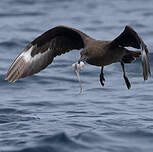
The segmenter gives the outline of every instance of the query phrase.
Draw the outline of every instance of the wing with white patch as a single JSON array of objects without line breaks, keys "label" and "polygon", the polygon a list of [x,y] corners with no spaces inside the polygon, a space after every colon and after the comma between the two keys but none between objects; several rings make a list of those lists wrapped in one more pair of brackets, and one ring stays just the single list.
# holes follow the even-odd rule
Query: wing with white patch
[{"label": "wing with white patch", "polygon": [[31,46],[28,50],[22,52],[16,59],[9,69],[5,79],[9,81],[10,82],[14,82],[19,79],[24,77],[32,75],[38,72],[48,66],[53,60],[53,57],[52,52],[48,47],[48,50],[42,53],[39,53],[34,56],[31,56],[31,53],[35,46]]},{"label": "wing with white patch", "polygon": [[9,69],[6,75],[5,79],[9,81],[10,82],[14,82],[19,79],[28,76],[32,75],[39,72],[40,71],[48,66],[53,60],[55,56],[65,53],[74,49],[80,49],[85,47],[89,39],[91,39],[90,37],[83,33],[79,31],[78,30],[63,26],[58,26],[54,28],[53,28],[41,35],[30,43],[19,55]]},{"label": "wing with white patch", "polygon": [[150,68],[148,57],[148,51],[147,47],[141,38],[130,26],[126,26],[123,32],[115,39],[110,43],[110,46],[113,47],[119,46],[124,47],[131,47],[139,49],[143,50],[142,51],[142,60],[143,74],[144,80],[147,80],[149,75],[150,73],[151,75]]}]

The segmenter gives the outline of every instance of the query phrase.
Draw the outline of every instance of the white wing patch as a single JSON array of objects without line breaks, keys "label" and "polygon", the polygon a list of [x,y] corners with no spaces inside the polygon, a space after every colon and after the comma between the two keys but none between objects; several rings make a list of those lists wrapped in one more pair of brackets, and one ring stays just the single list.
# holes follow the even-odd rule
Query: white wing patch
[{"label": "white wing patch", "polygon": [[37,51],[40,53],[34,55],[34,56],[31,55],[34,48],[36,49],[40,49],[35,47],[38,47],[35,45],[33,46],[31,46],[28,50],[24,50],[17,58],[12,65],[8,71],[8,72],[5,79],[9,81],[10,82],[14,82],[19,79],[24,77],[32,75],[36,73],[37,73],[43,69],[52,62],[54,57],[52,53],[53,53],[50,48],[46,48],[46,51],[45,51],[41,53],[41,51]]},{"label": "white wing patch", "polygon": [[35,46],[31,46],[29,50],[22,52],[19,57],[24,57],[24,58],[26,62],[30,62],[32,58],[31,53],[34,47]]},{"label": "white wing patch", "polygon": [[33,50],[36,46],[31,46],[31,48],[29,48],[29,50],[22,52],[19,57],[23,57],[26,62],[30,62],[30,63],[40,59],[41,57],[47,53],[48,53],[49,50],[50,52],[50,48],[48,48],[48,50],[42,53],[40,52],[32,57],[31,54]]}]

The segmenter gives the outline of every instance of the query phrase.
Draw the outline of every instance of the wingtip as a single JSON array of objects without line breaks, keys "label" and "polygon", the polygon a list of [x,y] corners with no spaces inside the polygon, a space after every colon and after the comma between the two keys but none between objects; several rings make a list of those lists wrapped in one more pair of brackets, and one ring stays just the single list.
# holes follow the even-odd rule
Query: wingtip
[{"label": "wingtip", "polygon": [[8,76],[8,72],[5,76],[5,80],[9,82]]},{"label": "wingtip", "polygon": [[5,78],[6,81],[11,82],[9,83],[16,82],[20,77],[20,75],[19,75],[17,70],[15,66],[14,66],[10,69],[9,70],[6,75]]},{"label": "wingtip", "polygon": [[142,53],[142,61],[143,73],[144,81],[146,81],[151,74],[150,69],[149,61],[148,56],[145,50],[143,50]]},{"label": "wingtip", "polygon": [[8,83],[13,83],[17,81],[19,79],[14,79],[10,77],[10,79],[7,75],[5,78],[6,81],[10,82]]},{"label": "wingtip", "polygon": [[8,75],[9,71],[8,71],[5,76],[5,80],[9,81],[8,80],[8,77],[9,73]]},{"label": "wingtip", "polygon": [[125,30],[130,30],[134,31],[132,27],[130,25],[126,25],[125,28]]}]

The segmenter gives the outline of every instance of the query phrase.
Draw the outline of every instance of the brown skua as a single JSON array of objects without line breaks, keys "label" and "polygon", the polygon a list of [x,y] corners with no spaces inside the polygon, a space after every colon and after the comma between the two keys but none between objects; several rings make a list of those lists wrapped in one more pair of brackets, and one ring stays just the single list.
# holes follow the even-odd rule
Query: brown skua
[{"label": "brown skua", "polygon": [[[147,80],[150,73],[150,68],[148,58],[148,51],[147,47],[143,41],[140,37],[130,26],[126,26],[124,30],[118,37],[111,41],[96,40],[92,38],[84,33],[76,29],[70,27],[62,26],[58,26],[51,29],[41,35],[31,42],[19,55],[15,60],[9,69],[6,75],[5,79],[10,82],[14,82],[19,79],[22,78],[33,75],[33,74],[37,73],[51,64],[54,58],[55,57],[70,51],[78,49],[78,50],[82,49],[81,53],[81,57],[78,62],[83,61],[87,62],[89,64],[101,67],[100,80],[101,84],[104,85],[105,78],[104,77],[103,70],[104,66],[120,61],[123,72],[123,76],[126,83],[128,90],[131,86],[131,85],[126,75],[125,71],[124,64],[133,62],[137,58],[141,56],[142,60],[143,74],[144,80]],[[132,51],[127,49],[126,47],[132,47],[140,50],[137,51]]]}]

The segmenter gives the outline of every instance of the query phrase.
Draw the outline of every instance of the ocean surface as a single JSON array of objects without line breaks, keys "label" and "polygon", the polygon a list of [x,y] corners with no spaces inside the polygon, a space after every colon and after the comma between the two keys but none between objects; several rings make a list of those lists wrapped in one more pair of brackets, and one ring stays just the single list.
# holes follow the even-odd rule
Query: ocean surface
[{"label": "ocean surface", "polygon": [[129,80],[131,81],[132,88],[128,90],[123,79],[120,63],[113,64],[105,67],[104,72],[106,81],[103,88],[99,81],[100,68],[92,66],[87,64],[81,73],[81,77],[83,88],[83,92],[81,95],[78,81],[72,69],[72,64],[78,60],[81,52],[76,50],[56,58],[53,63],[44,70],[33,76],[20,80],[15,83],[8,83],[5,79],[5,75],[9,67],[18,54],[23,50],[25,46],[35,38],[47,30],[59,25],[71,26],[80,30],[97,39],[108,40],[112,40],[121,33],[126,25],[132,26],[139,34],[148,46],[150,52],[149,57],[150,61],[151,71],[153,74],[153,0],[145,0],[88,0],[84,1],[80,0],[1,0],[0,3],[0,152],[153,152],[153,77],[151,76],[145,83],[142,76],[141,60],[139,59],[134,63],[125,66]]}]

